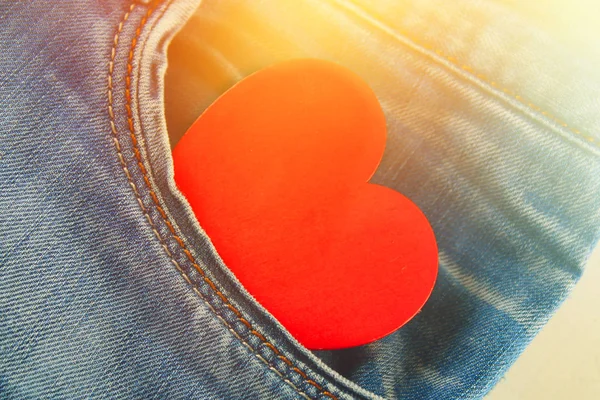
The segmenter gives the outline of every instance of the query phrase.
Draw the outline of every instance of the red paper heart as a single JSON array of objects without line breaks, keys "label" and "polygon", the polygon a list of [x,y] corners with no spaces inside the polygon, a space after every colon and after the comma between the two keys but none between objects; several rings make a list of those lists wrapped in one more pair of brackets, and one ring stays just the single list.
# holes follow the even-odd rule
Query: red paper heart
[{"label": "red paper heart", "polygon": [[423,213],[406,197],[386,187],[367,183],[381,160],[386,141],[385,119],[374,93],[357,75],[333,63],[317,60],[294,60],[261,70],[238,83],[213,103],[190,128],[173,152],[176,182],[223,260],[252,295],[284,325],[302,344],[313,349],[343,348],[367,343],[394,331],[415,315],[430,295],[437,273],[437,249],[433,232]]}]

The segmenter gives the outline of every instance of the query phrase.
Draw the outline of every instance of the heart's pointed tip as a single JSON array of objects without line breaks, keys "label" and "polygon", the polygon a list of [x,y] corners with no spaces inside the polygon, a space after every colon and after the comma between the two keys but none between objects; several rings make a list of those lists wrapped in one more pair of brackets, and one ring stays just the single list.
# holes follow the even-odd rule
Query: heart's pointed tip
[{"label": "heart's pointed tip", "polygon": [[[339,197],[346,191],[331,188],[358,184],[363,187],[378,166],[385,146],[385,118],[375,94],[357,74],[333,62],[313,59],[297,59],[275,65],[255,73],[236,84],[209,107],[189,130],[173,152],[177,185],[188,200],[197,218],[226,264],[253,296],[304,344],[311,348],[346,348],[368,343],[395,331],[419,311],[431,293],[437,272],[437,251],[435,257],[435,272],[431,266],[433,257],[429,257],[429,273],[420,278],[415,269],[419,255],[410,255],[410,273],[399,274],[397,264],[386,261],[396,249],[390,246],[386,231],[390,225],[390,212],[406,206],[416,223],[423,229],[422,214],[414,203],[393,203],[404,196],[396,192],[377,201],[375,197],[366,192],[359,202]],[[337,245],[335,253],[346,257],[323,264],[321,255],[314,250],[324,241],[334,242],[345,232],[323,228],[323,221],[338,221],[337,228],[349,223],[362,224]],[[348,218],[330,218],[335,212],[323,212],[324,198],[331,210],[350,204]],[[422,229],[411,231],[417,242],[430,242],[431,235]],[[354,277],[348,277],[347,265],[360,259]],[[372,219],[371,208],[380,211],[379,219]],[[421,278],[418,290],[410,289]],[[393,221],[402,221],[402,215],[395,215]],[[318,237],[318,229],[329,234]],[[285,287],[292,280],[292,288]],[[341,334],[335,330],[343,326]]]}]

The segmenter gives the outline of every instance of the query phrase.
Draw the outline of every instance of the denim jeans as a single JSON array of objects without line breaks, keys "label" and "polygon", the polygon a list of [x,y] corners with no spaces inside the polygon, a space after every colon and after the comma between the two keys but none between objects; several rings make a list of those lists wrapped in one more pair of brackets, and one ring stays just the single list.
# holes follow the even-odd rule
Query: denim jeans
[{"label": "denim jeans", "polygon": [[[175,186],[165,116],[164,82],[168,44],[199,6],[199,0],[116,0],[12,1],[0,1],[0,358],[0,398],[169,398],[298,398],[321,399],[382,398],[480,398],[492,387],[564,299],[581,274],[586,257],[598,239],[600,214],[599,75],[585,59],[564,49],[502,7],[490,2],[428,0],[401,3],[378,1],[361,6],[347,0],[297,3],[324,28],[318,33],[299,31],[299,21],[282,1],[223,3],[260,22],[278,15],[279,23],[264,26],[266,34],[294,44],[284,53],[262,51],[276,57],[312,56],[350,65],[373,87],[387,115],[388,137],[387,151],[373,181],[394,188],[412,199],[427,215],[438,237],[440,273],[431,299],[416,317],[397,332],[372,344],[347,350],[311,353],[301,345],[243,289],[221,260]],[[215,26],[237,31],[217,10],[205,17]],[[193,116],[197,102],[176,98],[169,101]],[[182,72],[173,84],[194,84],[197,75]],[[257,61],[238,68],[240,77],[261,66]],[[239,45],[257,43],[240,32]],[[231,48],[231,64],[242,64]],[[331,41],[317,40],[319,34],[328,35]]]}]

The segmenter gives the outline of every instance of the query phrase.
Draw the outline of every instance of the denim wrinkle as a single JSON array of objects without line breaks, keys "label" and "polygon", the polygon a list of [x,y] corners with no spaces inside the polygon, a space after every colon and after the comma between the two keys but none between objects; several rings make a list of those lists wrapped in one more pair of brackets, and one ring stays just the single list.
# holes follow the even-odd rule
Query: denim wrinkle
[{"label": "denim wrinkle", "polygon": [[[551,43],[550,37],[494,2],[425,0],[409,2],[328,0],[284,4],[276,1],[190,0],[69,0],[58,2],[0,0],[0,245],[0,399],[52,398],[295,399],[413,398],[418,399],[481,398],[498,381],[573,288],[599,235],[600,203],[599,117],[597,110],[598,72],[583,58]],[[379,98],[387,118],[388,140],[384,157],[372,181],[396,189],[413,200],[429,218],[438,239],[440,270],[434,293],[421,312],[402,329],[372,344],[345,350],[311,352],[304,348],[244,289],[225,266],[175,184],[165,115],[175,108],[190,121],[220,93],[202,89],[196,98],[181,98],[182,84],[205,89],[205,78],[194,74],[167,49],[183,49],[227,76],[227,86],[268,64],[293,57],[321,57],[349,66],[367,81]],[[321,31],[310,30],[298,15],[307,16]],[[216,39],[229,37],[226,47]]]}]

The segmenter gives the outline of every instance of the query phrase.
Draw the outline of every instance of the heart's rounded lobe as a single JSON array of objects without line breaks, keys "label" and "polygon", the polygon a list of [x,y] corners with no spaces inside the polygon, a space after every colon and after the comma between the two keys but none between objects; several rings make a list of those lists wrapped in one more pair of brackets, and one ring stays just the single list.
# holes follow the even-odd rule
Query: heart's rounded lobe
[{"label": "heart's rounded lobe", "polygon": [[437,249],[434,234],[426,218],[417,206],[400,193],[381,186],[367,183],[381,161],[386,141],[385,118],[374,93],[356,74],[334,63],[317,60],[293,60],[260,71],[242,80],[213,103],[190,128],[173,152],[176,183],[189,202],[200,224],[209,236],[222,259],[249,292],[303,344],[311,349],[335,349],[365,344],[396,330],[416,314],[431,293],[437,274]]}]

